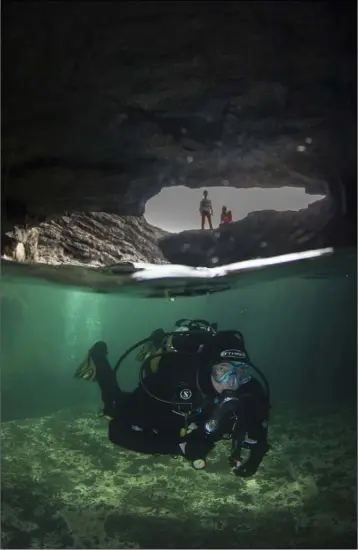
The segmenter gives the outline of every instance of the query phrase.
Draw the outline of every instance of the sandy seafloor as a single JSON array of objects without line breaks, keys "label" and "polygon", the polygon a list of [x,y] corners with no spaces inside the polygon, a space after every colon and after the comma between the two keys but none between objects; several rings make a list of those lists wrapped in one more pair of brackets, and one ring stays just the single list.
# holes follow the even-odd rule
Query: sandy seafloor
[{"label": "sandy seafloor", "polygon": [[357,464],[356,441],[356,409],[347,407],[314,408],[310,407],[290,408],[282,405],[273,410],[270,431],[271,450],[264,460],[256,476],[248,480],[237,478],[231,473],[227,460],[229,442],[221,442],[210,458],[206,471],[196,473],[183,458],[147,457],[117,448],[108,441],[106,420],[96,417],[96,411],[66,409],[42,418],[2,422],[2,548],[297,548],[356,548],[356,476]]}]

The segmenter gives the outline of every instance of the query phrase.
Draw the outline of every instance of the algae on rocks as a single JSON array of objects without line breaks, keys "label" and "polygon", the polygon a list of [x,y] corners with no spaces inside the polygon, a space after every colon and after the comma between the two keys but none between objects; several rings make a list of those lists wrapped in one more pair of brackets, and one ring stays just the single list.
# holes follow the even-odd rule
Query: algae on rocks
[{"label": "algae on rocks", "polygon": [[231,473],[227,460],[229,442],[221,442],[209,459],[206,471],[196,472],[183,458],[149,457],[115,447],[107,440],[107,422],[96,417],[93,410],[67,409],[43,418],[5,422],[2,427],[2,548],[225,548],[353,548],[356,538],[356,416],[354,410],[317,408],[304,411],[283,406],[274,412],[270,434],[271,449],[255,477],[248,479],[237,478]]}]

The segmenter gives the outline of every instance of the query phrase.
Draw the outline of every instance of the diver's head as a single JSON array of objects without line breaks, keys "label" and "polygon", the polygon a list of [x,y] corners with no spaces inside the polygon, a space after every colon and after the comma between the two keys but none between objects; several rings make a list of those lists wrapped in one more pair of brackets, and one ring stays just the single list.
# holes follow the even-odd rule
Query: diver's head
[{"label": "diver's head", "polygon": [[199,378],[200,385],[205,393],[212,393],[213,389],[218,395],[226,391],[237,391],[240,387],[251,379],[248,370],[250,366],[250,360],[246,351],[242,335],[231,331],[219,332],[210,339],[203,347],[201,355],[202,361],[202,365],[200,369]]}]

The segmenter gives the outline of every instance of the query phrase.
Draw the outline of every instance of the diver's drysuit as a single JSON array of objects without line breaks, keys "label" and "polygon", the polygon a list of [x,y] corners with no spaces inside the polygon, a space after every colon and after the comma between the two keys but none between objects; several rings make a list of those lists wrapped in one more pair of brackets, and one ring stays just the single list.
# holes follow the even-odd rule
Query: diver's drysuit
[{"label": "diver's drysuit", "polygon": [[[96,376],[102,391],[102,398],[105,404],[104,414],[109,417],[109,439],[116,445],[141,453],[149,454],[182,455],[194,464],[203,463],[217,441],[224,439],[232,439],[232,446],[229,460],[237,475],[249,476],[254,474],[267,450],[267,426],[269,410],[269,398],[258,380],[252,377],[247,377],[237,391],[218,394],[212,385],[210,365],[217,361],[222,350],[226,350],[225,360],[230,360],[230,352],[237,353],[238,346],[244,350],[244,344],[232,331],[206,334],[198,332],[175,335],[171,343],[175,352],[161,352],[159,365],[154,373],[149,367],[154,355],[147,356],[142,366],[140,384],[132,393],[125,393],[120,390],[104,353],[104,342],[95,344],[90,353],[97,367],[96,372],[102,371],[102,380]],[[250,456],[245,463],[240,462],[242,447],[250,448]],[[109,383],[103,382],[105,370]]]}]

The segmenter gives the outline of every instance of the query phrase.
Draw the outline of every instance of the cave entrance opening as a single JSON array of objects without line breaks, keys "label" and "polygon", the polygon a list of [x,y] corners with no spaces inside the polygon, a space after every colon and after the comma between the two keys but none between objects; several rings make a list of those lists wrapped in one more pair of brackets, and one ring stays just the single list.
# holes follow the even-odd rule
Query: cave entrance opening
[{"label": "cave entrance opening", "polygon": [[174,186],[164,188],[147,202],[145,212],[145,217],[150,224],[173,233],[191,229],[200,229],[201,220],[199,212],[199,203],[203,196],[203,190],[207,190],[213,206],[213,226],[218,228],[222,208],[224,204],[232,213],[233,222],[243,219],[251,212],[264,210],[287,211],[296,211],[306,209],[311,203],[324,199],[325,195],[310,195],[306,193],[304,188],[293,187],[240,189],[231,187],[205,187],[193,189],[183,186]]}]

